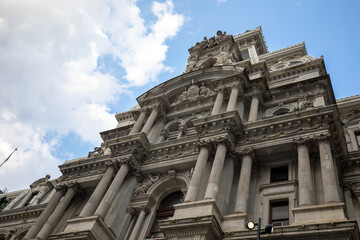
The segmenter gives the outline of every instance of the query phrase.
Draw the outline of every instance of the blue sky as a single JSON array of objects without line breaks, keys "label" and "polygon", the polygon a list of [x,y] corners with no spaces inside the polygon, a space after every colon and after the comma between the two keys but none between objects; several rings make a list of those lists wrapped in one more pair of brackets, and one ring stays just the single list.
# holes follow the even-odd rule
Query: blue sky
[{"label": "blue sky", "polygon": [[0,156],[5,159],[15,146],[21,147],[0,170],[0,189],[7,187],[10,191],[27,187],[34,181],[48,173],[55,177],[60,175],[57,166],[67,160],[84,156],[101,142],[99,132],[116,127],[115,113],[128,110],[136,104],[136,97],[158,84],[183,73],[188,55],[187,49],[203,38],[215,35],[218,29],[233,35],[261,26],[270,52],[305,41],[308,53],[316,58],[323,56],[333,84],[336,98],[360,94],[359,78],[356,73],[358,56],[360,52],[358,41],[360,34],[360,1],[308,1],[302,0],[252,1],[230,0],[192,1],[188,0],[154,1],[105,0],[92,2],[63,0],[64,1],[28,0],[10,1],[0,0],[0,79],[2,87],[0,91]]}]

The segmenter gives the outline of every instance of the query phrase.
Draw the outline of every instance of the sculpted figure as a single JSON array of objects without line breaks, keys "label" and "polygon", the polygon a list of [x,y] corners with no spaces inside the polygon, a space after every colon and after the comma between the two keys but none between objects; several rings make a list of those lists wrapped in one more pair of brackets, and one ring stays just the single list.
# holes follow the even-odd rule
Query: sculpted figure
[{"label": "sculpted figure", "polygon": [[211,37],[209,40],[208,48],[209,47],[210,48],[215,47],[218,43],[215,38],[216,37]]},{"label": "sculpted figure", "polygon": [[146,194],[149,189],[154,183],[160,179],[161,174],[157,174],[155,175],[150,175],[148,179],[142,183],[139,183],[137,186],[137,187],[134,192],[134,196],[142,196]]},{"label": "sculpted figure", "polygon": [[211,90],[210,89],[206,87],[204,82],[202,82],[202,85],[200,87],[200,95],[202,96],[206,96],[210,94],[211,92]]},{"label": "sculpted figure", "polygon": [[95,146],[94,151],[89,152],[88,157],[92,157],[105,155],[104,154],[104,150],[100,147],[96,147]]},{"label": "sculpted figure", "polygon": [[216,63],[215,65],[227,64],[231,64],[235,62],[235,58],[233,54],[230,50],[230,47],[228,46],[223,46],[221,49],[221,53],[220,53]]},{"label": "sculpted figure", "polygon": [[195,66],[197,62],[197,56],[196,56],[192,55],[194,56],[189,56],[188,61],[187,59],[188,63],[186,67],[185,72],[192,72],[190,71],[194,70]]},{"label": "sculpted figure", "polygon": [[184,90],[180,95],[177,102],[180,102],[185,100],[189,97],[188,96],[187,88],[184,89]]}]

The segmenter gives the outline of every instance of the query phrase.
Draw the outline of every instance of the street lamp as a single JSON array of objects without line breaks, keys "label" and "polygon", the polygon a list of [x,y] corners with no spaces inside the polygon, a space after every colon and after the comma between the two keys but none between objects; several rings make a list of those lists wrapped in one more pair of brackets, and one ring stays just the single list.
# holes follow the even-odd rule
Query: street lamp
[{"label": "street lamp", "polygon": [[271,234],[273,231],[273,225],[271,224],[267,224],[265,227],[265,228],[264,232],[261,232],[261,218],[259,218],[258,221],[258,223],[256,223],[253,221],[251,221],[251,220],[246,223],[246,227],[250,230],[252,230],[256,227],[254,226],[258,226],[257,229],[257,240],[260,240],[260,234]]}]

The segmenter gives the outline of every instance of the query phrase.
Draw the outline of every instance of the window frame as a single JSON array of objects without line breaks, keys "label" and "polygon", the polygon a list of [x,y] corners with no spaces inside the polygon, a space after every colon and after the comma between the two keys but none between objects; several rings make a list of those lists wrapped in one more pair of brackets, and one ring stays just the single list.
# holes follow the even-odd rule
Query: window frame
[{"label": "window frame", "polygon": [[[280,182],[289,181],[289,165],[283,165],[279,166],[271,166],[270,169],[270,183],[275,183]],[[282,168],[286,168],[286,178],[281,178],[281,174],[285,174],[285,173],[281,173],[281,171],[278,171]],[[277,175],[275,175],[273,171],[277,171],[275,170],[278,169]],[[278,177],[275,177],[276,176]]]},{"label": "window frame", "polygon": [[[269,223],[279,226],[278,224],[282,223],[281,224],[281,226],[285,226],[290,225],[290,214],[289,199],[287,198],[283,198],[285,199],[270,200],[269,203]],[[273,219],[273,211],[274,207],[280,207],[282,206],[287,206],[287,218],[285,218]],[[285,220],[285,225],[284,223]],[[275,224],[274,222],[275,220]]]}]

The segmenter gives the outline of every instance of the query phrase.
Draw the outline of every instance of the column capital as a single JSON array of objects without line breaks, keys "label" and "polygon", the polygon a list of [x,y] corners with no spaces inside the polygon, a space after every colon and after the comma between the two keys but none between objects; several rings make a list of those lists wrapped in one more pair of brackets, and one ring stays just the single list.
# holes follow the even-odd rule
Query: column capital
[{"label": "column capital", "polygon": [[105,163],[106,168],[114,167],[112,168],[117,169],[118,165],[117,161],[115,160],[109,160],[105,162]]},{"label": "column capital", "polygon": [[249,157],[254,158],[254,149],[251,147],[249,148],[242,149],[237,151],[242,157],[247,156],[251,156]]},{"label": "column capital", "polygon": [[210,151],[212,147],[212,140],[208,138],[206,139],[202,139],[197,142],[197,144],[198,148],[205,147],[207,147],[209,150]]},{"label": "column capital", "polygon": [[209,139],[212,143],[216,145],[220,144],[224,144],[226,147],[231,146],[231,144],[227,136],[216,136],[218,137],[213,137]]},{"label": "column capital", "polygon": [[330,143],[331,135],[329,134],[321,134],[314,137],[314,139],[318,142],[326,142]]},{"label": "column capital", "polygon": [[310,137],[301,138],[303,137],[299,138],[295,138],[294,137],[293,142],[296,149],[297,147],[303,145],[309,147],[310,147],[310,144],[312,140]]},{"label": "column capital", "polygon": [[55,188],[56,191],[65,191],[66,186],[65,185],[64,183],[59,183],[57,184],[56,184],[54,188]]},{"label": "column capital", "polygon": [[126,212],[132,215],[135,215],[137,211],[136,210],[134,207],[128,207],[126,210]]},{"label": "column capital", "polygon": [[216,94],[217,93],[221,92],[225,94],[225,92],[227,88],[226,86],[219,86],[221,87],[217,87],[215,90]]},{"label": "column capital", "polygon": [[238,93],[243,93],[243,85],[241,83],[237,82],[235,83],[233,83],[229,86],[232,91],[232,89],[236,89],[240,92]]}]

